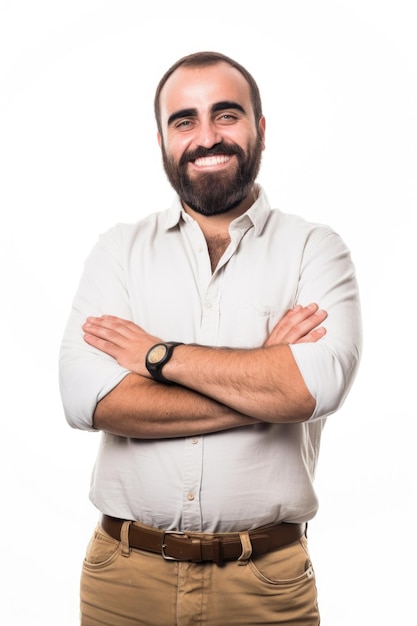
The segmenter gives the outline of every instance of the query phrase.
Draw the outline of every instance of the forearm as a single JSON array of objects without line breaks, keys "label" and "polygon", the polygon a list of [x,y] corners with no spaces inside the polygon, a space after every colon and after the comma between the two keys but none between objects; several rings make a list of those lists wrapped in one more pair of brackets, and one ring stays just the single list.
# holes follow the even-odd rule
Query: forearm
[{"label": "forearm", "polygon": [[228,406],[233,410],[263,421],[288,423],[306,421],[315,409],[315,401],[306,386],[288,345],[275,345],[249,350],[236,350],[209,348],[200,346],[188,345],[175,348],[173,357],[164,367],[164,376],[171,381],[200,393]]},{"label": "forearm", "polygon": [[[137,426],[137,417],[139,409],[142,421],[146,416],[151,415],[151,431],[159,432],[161,415],[167,416],[167,423],[179,419],[182,429],[186,420],[187,432],[182,434],[189,434],[191,428],[201,428],[202,417],[207,430],[198,432],[209,432],[242,425],[242,414],[261,421],[288,423],[307,420],[314,411],[315,401],[306,386],[288,345],[298,342],[317,342],[326,332],[321,325],[327,313],[318,310],[316,303],[305,307],[297,306],[287,312],[274,328],[261,348],[251,350],[215,348],[194,345],[180,345],[175,348],[173,358],[164,365],[164,376],[177,387],[155,384],[145,366],[145,357],[150,348],[161,341],[158,337],[151,336],[133,322],[112,316],[89,318],[84,325],[84,341],[111,356],[122,366],[139,375],[135,385],[135,392],[120,396],[120,402],[128,404],[127,418],[128,424],[123,434],[131,433]],[[107,423],[99,426],[111,432],[121,426]],[[174,427],[158,436],[177,436]],[[109,416],[118,415],[117,401],[111,408]],[[146,388],[145,399],[136,389]],[[199,410],[193,423],[196,401]],[[158,410],[153,414],[154,403],[158,403]],[[152,416],[156,417],[156,423],[152,423]],[[131,436],[147,436],[145,433]]]},{"label": "forearm", "polygon": [[136,374],[129,374],[108,394],[98,403],[94,415],[94,425],[96,429],[127,437],[148,439],[179,437],[210,433],[257,423],[257,420],[239,413],[218,402],[196,392],[177,385],[165,385]]}]

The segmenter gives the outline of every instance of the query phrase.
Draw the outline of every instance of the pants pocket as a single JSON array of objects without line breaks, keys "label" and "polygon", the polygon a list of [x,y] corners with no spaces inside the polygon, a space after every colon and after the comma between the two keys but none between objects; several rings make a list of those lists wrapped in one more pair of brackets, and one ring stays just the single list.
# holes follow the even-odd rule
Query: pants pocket
[{"label": "pants pocket", "polygon": [[314,572],[308,551],[306,538],[303,536],[300,540],[284,548],[274,551],[253,559],[248,564],[252,572],[259,581],[268,585],[289,585],[309,579],[314,578]]},{"label": "pants pocket", "polygon": [[95,569],[106,566],[114,562],[120,554],[121,550],[121,546],[120,542],[112,538],[101,530],[100,526],[97,526],[91,539],[87,547],[86,554],[84,560],[84,567]]}]

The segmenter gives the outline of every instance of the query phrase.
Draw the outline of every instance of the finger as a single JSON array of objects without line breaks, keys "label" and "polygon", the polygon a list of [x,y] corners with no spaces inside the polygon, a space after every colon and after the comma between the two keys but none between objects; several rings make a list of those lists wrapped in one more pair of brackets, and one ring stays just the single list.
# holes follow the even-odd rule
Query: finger
[{"label": "finger", "polygon": [[82,329],[102,337],[115,337],[118,335],[127,339],[131,338],[135,332],[141,329],[134,323],[124,319],[112,316],[103,316],[101,317],[88,317]]},{"label": "finger", "polygon": [[324,320],[327,315],[326,312],[318,310],[318,305],[313,303],[304,308],[300,304],[288,311],[275,326],[267,340],[265,345],[269,345],[279,343],[289,343],[297,340],[310,331]]},{"label": "finger", "polygon": [[306,337],[309,333],[315,329],[325,320],[327,316],[327,312],[322,310],[318,310],[308,317],[302,321],[298,323],[288,331],[285,338],[289,343],[293,343],[301,339]]},{"label": "finger", "polygon": [[111,356],[116,359],[120,356],[121,347],[115,343],[114,343],[95,334],[85,333],[84,336],[84,341],[93,347]]},{"label": "finger", "polygon": [[307,319],[316,313],[319,309],[318,303],[311,303],[306,306],[297,305],[293,309],[289,310],[285,316],[284,315],[283,322],[292,324],[298,323]]},{"label": "finger", "polygon": [[311,343],[316,342],[322,338],[326,333],[327,331],[325,327],[318,327],[292,343],[294,344],[305,343]]},{"label": "finger", "polygon": [[[86,336],[95,338],[116,346],[123,347],[127,346],[130,341],[128,334],[119,331],[119,329],[113,328],[92,322],[86,322],[83,327],[83,330]],[[104,349],[100,346],[102,350]]]},{"label": "finger", "polygon": [[305,307],[300,305],[296,305],[293,309],[288,310],[285,314],[277,324],[276,327],[282,330],[293,328],[297,324],[307,319],[313,315],[317,312],[319,308],[316,303],[312,303]]}]

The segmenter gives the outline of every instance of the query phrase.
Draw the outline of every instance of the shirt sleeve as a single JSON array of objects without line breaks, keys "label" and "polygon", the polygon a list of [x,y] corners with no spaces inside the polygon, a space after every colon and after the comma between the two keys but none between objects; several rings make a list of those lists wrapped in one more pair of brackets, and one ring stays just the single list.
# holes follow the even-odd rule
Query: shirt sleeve
[{"label": "shirt sleeve", "polygon": [[362,346],[362,327],[359,292],[354,265],[349,251],[345,243],[336,233],[323,227],[312,232],[305,247],[301,271],[297,301],[304,305],[314,301],[329,314],[324,324],[327,330],[326,335],[317,343],[303,343],[292,345],[291,349],[308,389],[317,402],[311,420],[325,417],[341,407],[353,383],[359,364]]},{"label": "shirt sleeve", "polygon": [[133,319],[127,291],[124,266],[122,260],[122,229],[116,227],[101,236],[85,262],[84,270],[73,302],[71,311],[62,340],[59,358],[59,380],[61,396],[66,419],[72,427],[84,430],[93,430],[93,415],[97,402],[113,389],[129,372],[118,364],[113,358],[87,344],[83,339],[82,326],[88,316],[100,316],[104,314],[111,314],[127,319]]}]

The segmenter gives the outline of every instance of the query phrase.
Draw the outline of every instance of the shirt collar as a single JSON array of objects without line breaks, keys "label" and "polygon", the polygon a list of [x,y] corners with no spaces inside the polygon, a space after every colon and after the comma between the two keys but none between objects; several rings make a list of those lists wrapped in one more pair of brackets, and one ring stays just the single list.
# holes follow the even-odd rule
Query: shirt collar
[{"label": "shirt collar", "polygon": [[[231,228],[237,229],[246,228],[250,225],[254,225],[254,232],[255,236],[260,235],[271,211],[271,206],[264,190],[260,185],[256,185],[255,190],[257,194],[256,200],[246,212],[231,223]],[[190,218],[183,208],[179,196],[176,196],[170,208],[165,211],[165,226],[168,231],[178,225],[179,221],[182,219],[186,220]]]}]

